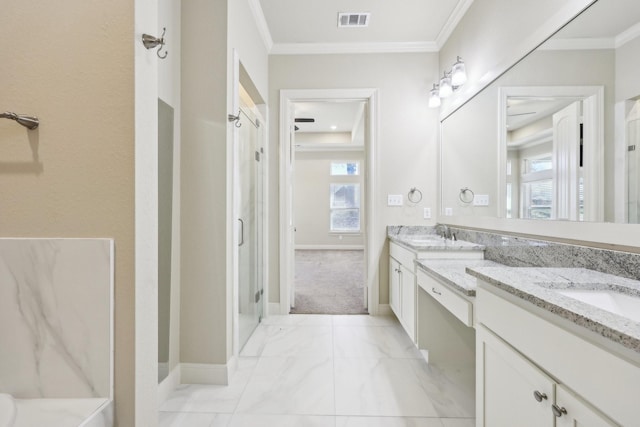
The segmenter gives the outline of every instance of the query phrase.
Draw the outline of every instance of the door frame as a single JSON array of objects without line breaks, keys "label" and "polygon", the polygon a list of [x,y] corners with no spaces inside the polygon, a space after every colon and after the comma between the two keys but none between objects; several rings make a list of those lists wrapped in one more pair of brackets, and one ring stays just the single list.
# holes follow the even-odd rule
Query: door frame
[{"label": "door frame", "polygon": [[279,237],[280,314],[289,314],[291,305],[291,290],[293,286],[293,271],[295,247],[291,234],[292,206],[291,178],[287,171],[287,158],[291,155],[290,130],[292,124],[289,119],[292,115],[292,104],[296,102],[361,101],[366,101],[365,108],[367,116],[365,139],[365,189],[366,193],[364,210],[365,220],[365,275],[367,298],[367,307],[370,315],[376,315],[379,311],[379,297],[378,252],[380,235],[374,231],[378,229],[378,220],[375,208],[377,201],[376,191],[378,180],[378,146],[377,142],[378,128],[378,90],[374,88],[364,88],[360,89],[300,89],[280,91],[280,113],[279,136],[280,150],[279,221],[280,230]]},{"label": "door frame", "polygon": [[536,96],[580,97],[587,101],[583,115],[586,119],[584,128],[585,152],[584,174],[585,200],[585,221],[600,222],[604,221],[604,86],[518,86],[514,87],[499,87],[498,92],[498,110],[497,125],[499,141],[497,154],[499,167],[497,193],[498,218],[505,218],[506,173],[507,153],[507,129],[506,125],[507,103],[508,97],[513,96],[523,97]]}]

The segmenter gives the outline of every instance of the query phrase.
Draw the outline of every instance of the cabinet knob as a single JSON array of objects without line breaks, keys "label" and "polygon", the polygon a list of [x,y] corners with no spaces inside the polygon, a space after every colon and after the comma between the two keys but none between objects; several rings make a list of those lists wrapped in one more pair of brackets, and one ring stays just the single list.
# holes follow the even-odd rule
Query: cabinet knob
[{"label": "cabinet knob", "polygon": [[534,397],[536,401],[541,402],[544,400],[547,400],[547,395],[536,390],[536,391],[533,392]]},{"label": "cabinet knob", "polygon": [[553,414],[557,417],[561,417],[563,414],[567,414],[567,410],[563,407],[559,407],[557,404],[553,404],[552,406],[552,410]]}]

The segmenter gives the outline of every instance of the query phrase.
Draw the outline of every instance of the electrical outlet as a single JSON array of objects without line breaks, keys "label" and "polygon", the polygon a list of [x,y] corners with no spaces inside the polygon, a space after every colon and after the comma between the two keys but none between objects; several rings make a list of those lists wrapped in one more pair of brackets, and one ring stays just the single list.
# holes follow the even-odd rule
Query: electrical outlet
[{"label": "electrical outlet", "polygon": [[445,216],[452,216],[453,214],[453,209],[450,207],[446,207],[445,210]]},{"label": "electrical outlet", "polygon": [[423,218],[426,219],[431,219],[431,209],[429,208],[424,208],[423,211]]},{"label": "electrical outlet", "polygon": [[489,195],[475,195],[473,201],[473,205],[476,206],[489,206]]},{"label": "electrical outlet", "polygon": [[401,195],[393,195],[389,194],[388,197],[388,206],[402,206],[403,204],[403,196]]}]

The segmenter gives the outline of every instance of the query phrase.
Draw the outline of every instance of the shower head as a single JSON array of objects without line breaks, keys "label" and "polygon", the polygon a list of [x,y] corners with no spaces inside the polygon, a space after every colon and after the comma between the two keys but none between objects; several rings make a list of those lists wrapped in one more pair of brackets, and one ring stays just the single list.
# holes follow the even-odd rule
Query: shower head
[{"label": "shower head", "polygon": [[11,119],[17,122],[30,130],[36,129],[39,125],[39,118],[35,117],[23,115],[19,115],[15,113],[9,112],[0,113],[0,118],[6,118]]}]

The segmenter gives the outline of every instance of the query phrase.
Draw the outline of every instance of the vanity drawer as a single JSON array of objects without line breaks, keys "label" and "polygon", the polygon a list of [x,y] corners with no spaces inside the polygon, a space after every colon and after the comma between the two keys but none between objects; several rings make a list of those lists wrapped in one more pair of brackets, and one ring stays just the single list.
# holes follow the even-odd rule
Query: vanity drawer
[{"label": "vanity drawer", "polygon": [[418,285],[456,317],[466,326],[473,327],[473,303],[422,271],[418,269],[417,278]]},{"label": "vanity drawer", "polygon": [[416,254],[409,250],[402,247],[394,242],[390,242],[390,256],[392,257],[411,271],[415,271],[414,261],[416,258]]}]

